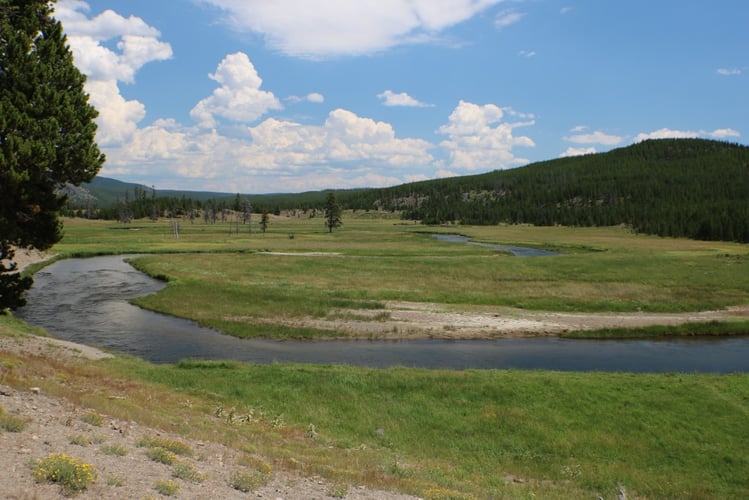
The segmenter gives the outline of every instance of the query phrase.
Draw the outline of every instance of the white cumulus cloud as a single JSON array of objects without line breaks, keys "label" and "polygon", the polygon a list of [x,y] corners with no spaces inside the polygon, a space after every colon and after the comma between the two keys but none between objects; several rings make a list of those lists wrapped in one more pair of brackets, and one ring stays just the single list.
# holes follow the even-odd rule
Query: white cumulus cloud
[{"label": "white cumulus cloud", "polygon": [[663,128],[652,132],[639,134],[635,137],[634,142],[641,142],[645,140],[652,139],[681,138],[697,138],[701,137],[706,138],[720,139],[737,138],[741,136],[740,132],[733,129],[727,128],[717,129],[711,132],[707,131],[699,131],[677,130],[667,128]]},{"label": "white cumulus cloud", "polygon": [[576,144],[595,144],[608,145],[610,146],[619,144],[623,142],[624,138],[620,136],[607,134],[600,131],[596,131],[588,134],[581,133],[563,138],[568,142],[572,142]]},{"label": "white cumulus cloud", "polygon": [[156,171],[164,177],[179,177],[183,185],[194,178],[198,188],[207,189],[214,185],[221,190],[268,192],[280,191],[391,185],[405,182],[405,168],[427,168],[434,160],[429,151],[434,146],[426,140],[398,137],[390,124],[359,116],[348,110],[336,109],[330,112],[322,124],[310,125],[270,117],[254,126],[247,126],[245,137],[237,136],[228,137],[215,130],[197,126],[185,127],[171,120],[159,120],[152,125],[136,130],[128,144],[108,150],[107,174],[127,172],[129,176],[151,176]]},{"label": "white cumulus cloud", "polygon": [[664,128],[648,133],[641,133],[636,136],[634,140],[635,143],[650,139],[680,138],[696,138],[700,136],[699,132],[691,131],[675,130],[673,129]]},{"label": "white cumulus cloud", "polygon": [[90,103],[100,112],[97,121],[98,128],[97,135],[97,142],[103,146],[122,143],[127,140],[137,130],[137,125],[145,116],[145,106],[137,100],[127,100],[122,97],[116,81],[112,80],[99,81],[94,79],[87,82],[86,88],[90,95]]},{"label": "white cumulus cloud", "polygon": [[526,159],[515,156],[512,150],[516,147],[534,147],[535,143],[527,136],[514,136],[513,132],[516,127],[533,125],[535,121],[509,123],[503,121],[505,114],[503,109],[493,104],[482,105],[461,101],[449,117],[447,124],[440,127],[438,132],[448,137],[439,144],[447,150],[450,158],[450,167],[454,169],[474,170],[481,169],[503,169],[527,163]]},{"label": "white cumulus cloud", "polygon": [[586,147],[582,148],[570,147],[559,156],[561,157],[567,157],[580,156],[588,154],[593,154],[597,152],[596,147]]},{"label": "white cumulus cloud", "polygon": [[386,90],[376,96],[383,101],[383,105],[390,107],[431,107],[432,105],[422,102],[405,93],[395,93],[390,90]]},{"label": "white cumulus cloud", "polygon": [[[90,102],[99,110],[97,141],[104,146],[128,141],[145,115],[145,106],[137,100],[126,100],[120,92],[119,83],[134,83],[137,71],[149,62],[166,60],[172,57],[171,45],[159,40],[160,32],[136,16],[125,17],[111,10],[106,10],[91,18],[87,17],[91,7],[85,2],[78,0],[60,0],[55,7],[55,17],[62,22],[77,68],[87,76],[86,90],[90,96]],[[111,40],[116,40],[116,51],[104,45]]]},{"label": "white cumulus cloud", "polygon": [[319,93],[314,92],[308,94],[304,96],[298,96],[294,95],[284,98],[284,100],[293,103],[307,102],[314,103],[322,103],[326,100],[323,95]]},{"label": "white cumulus cloud", "polygon": [[307,0],[198,0],[203,3],[223,10],[226,22],[240,32],[251,31],[261,35],[271,47],[290,55],[315,58],[372,53],[403,44],[431,39],[443,30],[466,20],[502,0],[328,0],[324,2],[311,2]]},{"label": "white cumulus cloud", "polygon": [[718,139],[737,138],[741,136],[740,132],[729,128],[719,129],[712,131],[709,135],[713,138]]},{"label": "white cumulus cloud", "polygon": [[215,90],[212,95],[202,100],[191,110],[190,115],[201,126],[209,128],[216,126],[218,118],[223,118],[235,122],[253,122],[271,110],[283,109],[280,102],[271,92],[260,90],[262,80],[247,55],[241,52],[237,52],[226,56],[218,66],[216,72],[208,76],[221,85]]},{"label": "white cumulus cloud", "polygon": [[[92,80],[115,80],[127,83],[133,83],[137,71],[144,65],[153,61],[167,60],[173,56],[170,44],[159,40],[160,32],[147,24],[140,18],[134,16],[124,17],[111,10],[107,10],[89,19],[86,13],[91,9],[87,3],[79,0],[60,0],[55,7],[55,17],[62,22],[74,55],[76,66]],[[107,47],[102,43],[110,40],[118,40],[116,45],[118,52]]]}]

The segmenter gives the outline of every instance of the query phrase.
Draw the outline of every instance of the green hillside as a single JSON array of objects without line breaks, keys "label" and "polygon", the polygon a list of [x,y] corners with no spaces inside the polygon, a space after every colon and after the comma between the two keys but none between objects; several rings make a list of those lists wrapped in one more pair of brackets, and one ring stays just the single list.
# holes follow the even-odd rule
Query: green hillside
[{"label": "green hillside", "polygon": [[[124,182],[110,178],[98,176],[90,183],[85,183],[78,187],[69,186],[61,191],[68,196],[68,205],[73,208],[84,208],[89,204],[95,205],[97,209],[107,211],[128,200],[133,203],[144,198],[150,200],[153,195],[153,188],[140,184]],[[255,212],[266,210],[316,208],[323,205],[328,191],[312,191],[300,193],[255,194],[239,194],[240,198],[250,202]],[[162,189],[155,189],[155,195],[162,205],[192,203],[196,206],[200,207],[209,202],[231,206],[236,202],[237,193]],[[339,191],[339,193],[354,193],[362,190]]]},{"label": "green hillside", "polygon": [[373,206],[403,211],[403,217],[429,223],[459,222],[465,224],[527,223],[537,225],[598,226],[625,224],[642,233],[699,239],[749,242],[749,146],[699,139],[666,139],[646,141],[610,152],[534,163],[525,167],[478,175],[428,181],[369,191],[354,199],[345,200],[351,208],[367,208]]}]

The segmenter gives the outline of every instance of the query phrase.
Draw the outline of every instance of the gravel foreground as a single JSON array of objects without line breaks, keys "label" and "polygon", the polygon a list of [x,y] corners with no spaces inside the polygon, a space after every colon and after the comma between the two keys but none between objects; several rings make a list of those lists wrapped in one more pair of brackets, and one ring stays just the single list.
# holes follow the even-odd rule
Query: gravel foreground
[{"label": "gravel foreground", "polygon": [[[228,484],[235,473],[248,470],[242,463],[242,452],[217,443],[187,439],[129,421],[113,419],[103,415],[100,421],[88,423],[91,410],[42,393],[38,388],[19,390],[0,383],[0,405],[3,415],[10,415],[27,422],[20,432],[0,431],[0,499],[43,499],[66,498],[58,484],[36,481],[32,472],[35,462],[54,453],[62,453],[95,467],[97,481],[74,497],[83,499],[124,498],[165,498],[155,489],[158,482],[173,481],[179,489],[171,498],[204,499],[261,498],[278,499],[311,499],[344,498],[353,500],[376,499],[408,500],[416,497],[355,486],[344,487],[331,483],[320,477],[305,477],[293,472],[274,470],[262,485],[247,493],[235,489]],[[91,347],[39,337],[2,337],[0,341],[0,351],[26,355],[65,357],[78,360],[99,359],[110,355]],[[172,477],[176,467],[154,461],[147,456],[148,448],[139,443],[145,438],[157,438],[183,442],[193,451],[192,456],[177,456],[178,463],[193,471],[202,481]]]}]

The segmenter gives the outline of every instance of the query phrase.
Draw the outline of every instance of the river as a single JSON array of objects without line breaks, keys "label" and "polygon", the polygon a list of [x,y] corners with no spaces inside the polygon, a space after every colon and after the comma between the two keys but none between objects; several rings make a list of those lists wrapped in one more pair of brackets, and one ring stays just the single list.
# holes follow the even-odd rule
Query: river
[{"label": "river", "polygon": [[509,253],[517,257],[537,257],[559,255],[559,252],[535,248],[487,243],[476,242],[465,236],[457,234],[448,234],[436,233],[431,236],[437,240],[443,242],[456,243],[482,247]]},{"label": "river", "polygon": [[142,358],[157,363],[172,363],[184,359],[226,359],[257,363],[288,362],[327,364],[346,364],[371,367],[405,366],[410,367],[456,369],[535,369],[573,371],[687,372],[723,373],[749,372],[749,338],[654,340],[568,340],[557,338],[519,338],[457,341],[435,340],[381,341],[359,340],[286,341],[256,339],[239,339],[202,327],[190,321],[144,310],[128,303],[128,299],[162,290],[165,285],[132,268],[121,255],[69,260],[58,261],[36,273],[34,285],[27,295],[28,305],[16,312],[18,316],[60,338]]}]

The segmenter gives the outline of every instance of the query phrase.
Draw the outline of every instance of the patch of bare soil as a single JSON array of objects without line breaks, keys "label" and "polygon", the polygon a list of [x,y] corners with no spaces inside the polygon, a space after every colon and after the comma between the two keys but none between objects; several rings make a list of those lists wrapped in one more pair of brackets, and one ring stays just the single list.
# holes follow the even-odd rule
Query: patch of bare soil
[{"label": "patch of bare soil", "polygon": [[[17,265],[17,271],[21,271],[26,267],[31,264],[44,261],[54,257],[54,254],[51,254],[34,249],[29,249],[15,248],[15,255],[13,260]],[[2,261],[7,265],[8,261]]]},{"label": "patch of bare soil", "polygon": [[[342,495],[339,487],[319,477],[304,477],[294,472],[275,470],[265,483],[247,494],[230,486],[230,479],[235,472],[247,469],[240,465],[242,452],[214,442],[187,439],[129,421],[125,421],[104,416],[101,425],[88,423],[82,418],[92,413],[90,409],[44,394],[36,387],[21,391],[0,383],[0,405],[3,413],[27,421],[25,428],[21,432],[0,431],[0,497],[7,499],[44,499],[65,498],[59,485],[46,482],[37,482],[32,473],[34,463],[54,453],[63,453],[95,468],[98,480],[74,498],[85,499],[118,498],[161,498],[155,487],[158,482],[171,480],[179,486],[175,498],[200,499],[262,498],[281,499],[324,499]],[[101,358],[107,354],[92,348],[35,337],[2,337],[0,341],[0,350],[23,355],[38,355],[82,361]],[[179,456],[179,462],[192,467],[201,481],[173,477],[175,467],[154,461],[146,455],[147,448],[137,446],[143,437],[172,439],[187,444],[194,452],[192,456]],[[382,499],[407,500],[415,497],[353,486],[344,493],[347,499]]]},{"label": "patch of bare soil", "polygon": [[687,313],[568,313],[529,311],[512,308],[500,308],[460,311],[445,305],[427,303],[387,302],[385,309],[371,310],[340,310],[326,318],[309,318],[283,321],[286,325],[336,331],[355,338],[406,339],[430,338],[453,339],[487,339],[526,336],[551,336],[570,331],[591,330],[605,328],[632,328],[656,325],[675,325],[690,322],[707,322],[717,320],[746,319],[749,315],[749,306],[734,307],[724,310]]}]

